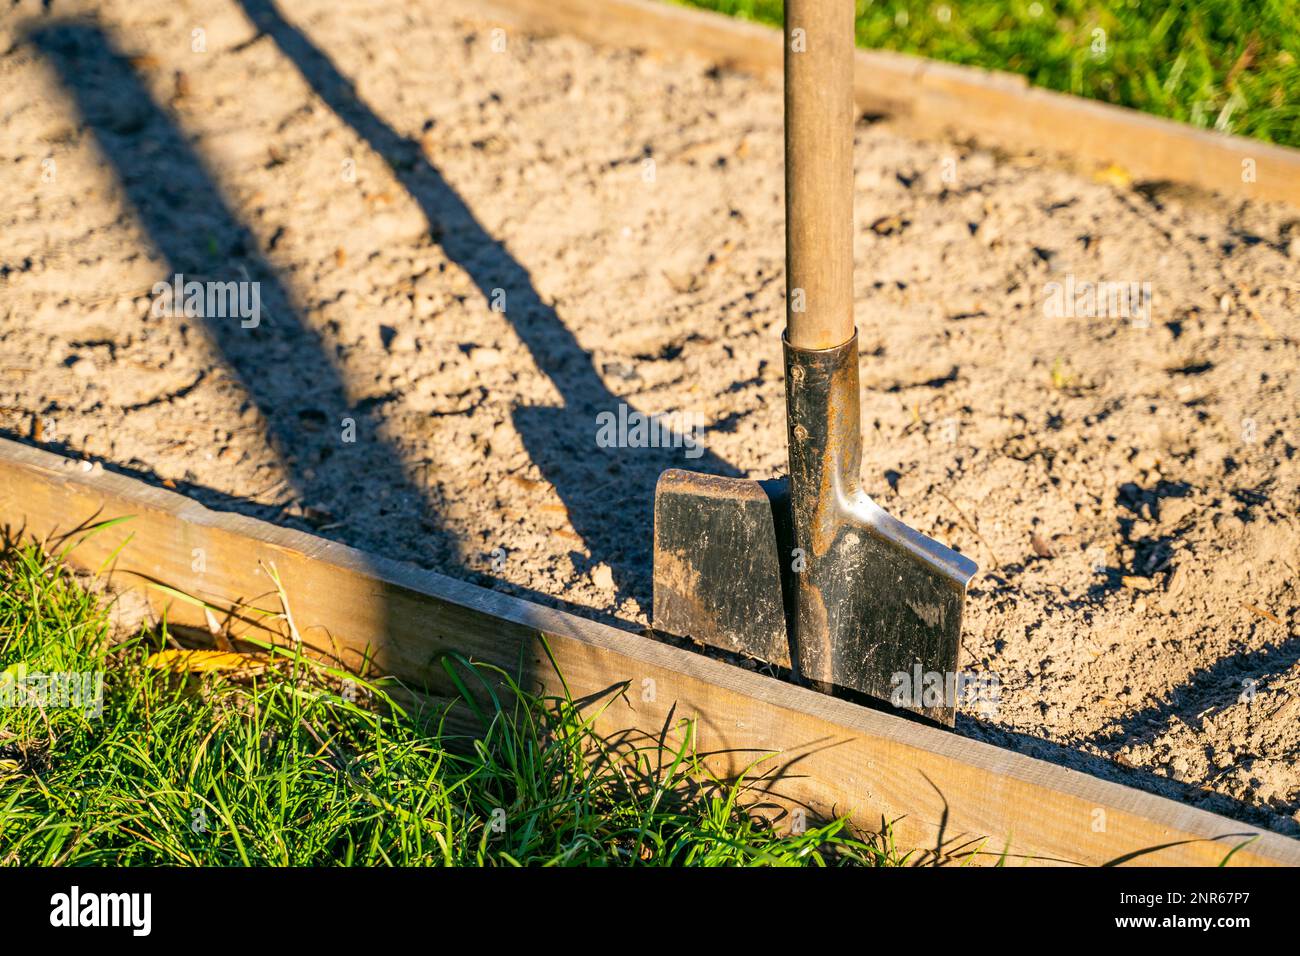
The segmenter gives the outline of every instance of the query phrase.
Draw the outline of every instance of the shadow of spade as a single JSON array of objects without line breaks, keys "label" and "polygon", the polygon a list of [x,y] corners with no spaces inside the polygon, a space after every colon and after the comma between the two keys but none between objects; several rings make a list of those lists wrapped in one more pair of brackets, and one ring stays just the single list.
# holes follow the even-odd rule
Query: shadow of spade
[{"label": "shadow of spade", "polygon": [[[644,414],[612,398],[606,407],[517,406],[512,413],[513,423],[529,455],[560,498],[574,531],[585,541],[589,555],[573,557],[580,573],[603,561],[613,571],[616,605],[632,597],[647,614],[651,605],[654,499],[656,482],[663,471],[674,467],[728,477],[740,477],[739,470],[705,447],[705,428],[671,428],[679,423],[675,416],[644,416],[647,425],[638,433],[634,417]],[[601,426],[611,421],[627,420],[626,430],[615,427],[616,442],[603,448]],[[660,447],[640,443],[653,440],[652,429]]]}]

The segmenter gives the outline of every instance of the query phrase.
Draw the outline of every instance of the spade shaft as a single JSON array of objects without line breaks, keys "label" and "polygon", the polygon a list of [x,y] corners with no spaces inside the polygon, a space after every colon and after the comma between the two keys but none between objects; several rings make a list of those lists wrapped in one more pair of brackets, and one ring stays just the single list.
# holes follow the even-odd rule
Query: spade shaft
[{"label": "spade shaft", "polygon": [[785,0],[785,95],[784,102],[786,203],[787,339],[793,347],[817,350],[844,345],[853,335],[853,153],[854,109],[852,84],[855,28],[855,0]]}]

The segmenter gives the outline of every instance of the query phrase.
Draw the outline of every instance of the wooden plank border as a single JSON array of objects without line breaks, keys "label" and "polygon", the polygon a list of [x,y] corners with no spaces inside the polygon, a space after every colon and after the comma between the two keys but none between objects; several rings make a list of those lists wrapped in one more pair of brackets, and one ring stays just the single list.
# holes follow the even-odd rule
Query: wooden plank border
[{"label": "wooden plank border", "polygon": [[882,818],[893,822],[897,846],[919,848],[927,858],[950,858],[983,845],[987,857],[1100,864],[1146,848],[1163,847],[1133,860],[1143,864],[1214,865],[1234,846],[1255,838],[1231,859],[1234,864],[1300,865],[1300,842],[1130,788],[794,686],[632,633],[244,516],[213,511],[179,494],[12,441],[0,440],[0,525],[42,541],[122,515],[131,519],[90,535],[70,553],[73,564],[93,571],[110,559],[110,584],[139,591],[172,622],[203,626],[201,610],[148,584],[156,581],[224,608],[253,604],[276,607],[265,567],[277,568],[304,642],[356,662],[367,652],[384,672],[426,684],[432,694],[455,695],[435,658],[450,650],[514,671],[551,694],[563,690],[546,658],[543,637],[575,698],[609,703],[597,727],[605,735],[675,736],[684,718],[695,719],[698,745],[718,774],[735,775],[762,753],[776,754],[766,786],[774,800],[821,816],[848,815],[860,826],[878,831]]},{"label": "wooden plank border", "polygon": [[[1063,154],[1080,163],[1097,167],[1118,165],[1137,181],[1173,181],[1234,197],[1278,201],[1300,208],[1300,150],[1208,131],[1126,108],[1033,87],[1020,75],[954,65],[898,53],[858,49],[854,68],[857,105],[864,111],[888,116],[906,131],[925,138],[968,138],[1005,149]],[[506,19],[536,32],[565,32],[592,43],[645,50],[695,54],[727,68],[762,74],[781,74],[782,42],[780,30],[703,10],[671,5],[663,0],[488,0],[487,5]]]}]

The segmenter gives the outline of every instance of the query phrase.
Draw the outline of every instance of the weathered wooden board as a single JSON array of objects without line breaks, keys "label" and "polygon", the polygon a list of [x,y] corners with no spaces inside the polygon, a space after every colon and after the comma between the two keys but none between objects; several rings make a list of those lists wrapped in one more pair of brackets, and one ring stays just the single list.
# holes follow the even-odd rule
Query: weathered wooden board
[{"label": "weathered wooden board", "polygon": [[736,774],[763,754],[773,754],[766,783],[773,798],[820,816],[847,815],[867,829],[892,820],[897,845],[947,859],[982,846],[990,861],[1006,850],[1012,863],[1028,858],[1098,864],[1157,846],[1134,862],[1153,864],[1215,864],[1252,834],[1257,838],[1233,857],[1232,864],[1300,864],[1300,842],[1080,773],[799,688],[641,636],[247,517],[209,510],[181,495],[21,444],[0,440],[0,524],[41,541],[118,516],[131,518],[90,535],[70,553],[74,564],[96,570],[108,560],[113,585],[139,589],[174,622],[203,626],[201,609],[147,584],[155,581],[223,608],[280,606],[265,568],[277,569],[304,642],[356,663],[367,652],[381,670],[422,684],[434,695],[455,696],[437,656],[449,650],[520,673],[527,683],[557,694],[563,689],[545,654],[548,645],[574,697],[607,704],[597,726],[605,734],[681,740],[683,719],[695,720],[699,746],[719,774]]},{"label": "weathered wooden board", "polygon": [[[923,137],[966,136],[999,148],[1063,154],[1084,165],[1121,167],[1136,181],[1175,181],[1235,197],[1283,201],[1300,208],[1300,151],[1205,130],[1125,108],[1031,87],[1022,76],[953,65],[886,51],[857,50],[855,64],[856,104],[865,112],[886,115],[907,131]],[[782,68],[782,42],[780,30],[701,10],[670,5],[662,0],[488,0],[488,6],[507,20],[540,32],[564,32],[596,44],[656,51],[691,53],[726,67],[749,72],[779,74]]]}]

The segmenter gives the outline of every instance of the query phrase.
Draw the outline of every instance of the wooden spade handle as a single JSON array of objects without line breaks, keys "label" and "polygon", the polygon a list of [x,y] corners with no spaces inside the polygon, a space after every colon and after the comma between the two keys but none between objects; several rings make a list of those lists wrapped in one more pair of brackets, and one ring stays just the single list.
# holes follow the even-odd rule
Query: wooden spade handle
[{"label": "wooden spade handle", "polygon": [[784,72],[787,293],[787,340],[801,349],[825,349],[840,346],[853,337],[853,141],[854,125],[853,70],[855,38],[855,0],[786,0]]}]

